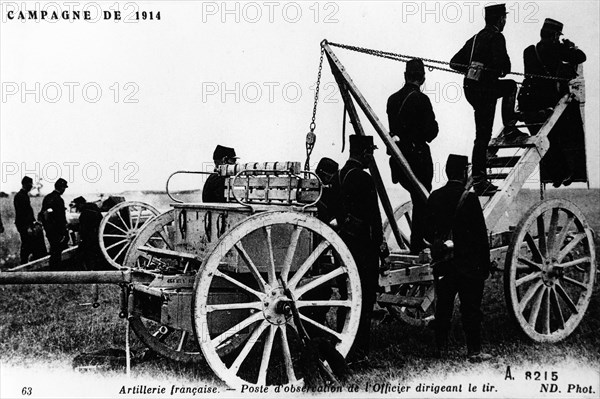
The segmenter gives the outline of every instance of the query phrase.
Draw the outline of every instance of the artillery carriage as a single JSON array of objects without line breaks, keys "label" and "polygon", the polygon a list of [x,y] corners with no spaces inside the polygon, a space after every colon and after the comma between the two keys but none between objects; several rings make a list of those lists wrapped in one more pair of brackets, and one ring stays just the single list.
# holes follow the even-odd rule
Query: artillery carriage
[{"label": "artillery carriage", "polygon": [[[303,372],[298,359],[302,347],[298,318],[311,334],[326,338],[345,357],[357,333],[361,304],[361,291],[357,267],[346,245],[331,227],[314,217],[322,188],[317,176],[301,167],[299,162],[263,162],[240,165],[221,165],[216,172],[226,177],[226,203],[183,203],[174,198],[171,210],[161,213],[147,204],[133,202],[117,204],[103,219],[99,236],[104,256],[116,270],[97,272],[13,272],[0,274],[1,284],[46,283],[113,283],[122,285],[121,314],[142,342],[165,357],[182,362],[205,361],[228,386],[302,384]],[[566,338],[580,323],[591,297],[596,269],[593,234],[582,213],[573,203],[563,200],[544,200],[527,211],[515,229],[494,232],[496,226],[549,147],[547,135],[571,100],[577,99],[584,104],[582,78],[571,82],[571,92],[563,97],[537,135],[520,142],[493,141],[490,146],[499,153],[487,166],[501,171],[491,176],[502,181],[500,191],[482,200],[495,266],[504,272],[505,294],[509,310],[524,333],[537,342],[555,342]],[[424,325],[432,320],[435,301],[432,270],[429,257],[410,255],[411,203],[393,209],[376,164],[370,166],[387,219],[384,228],[392,250],[388,267],[380,272],[378,304],[410,324]],[[320,45],[335,77],[356,134],[365,135],[355,104],[360,107],[395,159],[426,200],[428,196],[393,141],[326,41]],[[314,119],[307,141],[308,155],[314,143]],[[508,156],[502,153],[507,149],[515,150]]]}]

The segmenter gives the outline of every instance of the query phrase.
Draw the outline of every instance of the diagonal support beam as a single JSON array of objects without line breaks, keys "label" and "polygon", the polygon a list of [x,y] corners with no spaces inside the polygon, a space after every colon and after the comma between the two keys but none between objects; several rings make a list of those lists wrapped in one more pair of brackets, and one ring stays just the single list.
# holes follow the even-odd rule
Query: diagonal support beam
[{"label": "diagonal support beam", "polygon": [[409,165],[390,135],[370,106],[332,50],[328,43],[323,41],[322,45],[333,73],[339,83],[340,79],[345,85],[340,87],[340,91],[348,90],[363,112],[383,141],[395,161],[401,168],[417,192],[421,200],[426,201],[429,195],[429,193],[416,177]]}]

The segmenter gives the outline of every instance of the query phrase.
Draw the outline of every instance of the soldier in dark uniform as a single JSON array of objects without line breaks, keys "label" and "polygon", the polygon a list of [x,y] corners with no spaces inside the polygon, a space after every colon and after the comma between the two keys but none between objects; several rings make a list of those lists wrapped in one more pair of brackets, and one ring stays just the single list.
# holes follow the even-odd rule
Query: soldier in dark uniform
[{"label": "soldier in dark uniform", "polygon": [[103,260],[98,238],[99,228],[103,217],[99,207],[94,203],[88,203],[85,198],[80,196],[73,200],[76,210],[80,213],[79,220],[79,234],[80,238],[78,246],[79,253],[84,265],[87,270],[98,270]]},{"label": "soldier in dark uniform", "polygon": [[381,217],[378,201],[378,195],[372,177],[365,170],[372,161],[374,146],[372,136],[350,135],[350,155],[349,159],[340,171],[340,179],[342,211],[339,235],[347,245],[357,265],[361,281],[362,295],[362,308],[359,326],[350,357],[360,359],[368,354],[369,347],[371,316],[377,293],[379,272],[378,268],[380,255],[385,257],[389,254],[383,235]]},{"label": "soldier in dark uniform", "polygon": [[[428,207],[425,236],[428,242],[436,243],[445,241],[451,230],[454,255],[453,259],[434,268],[436,294],[435,327],[436,349],[442,356],[447,350],[447,339],[453,311],[455,296],[459,294],[462,323],[466,338],[469,360],[478,361],[490,359],[490,355],[481,352],[480,326],[482,319],[481,304],[485,281],[489,275],[490,263],[490,256],[486,225],[478,197],[471,192],[467,193],[459,207],[459,201],[465,191],[468,164],[466,156],[450,155],[446,165],[446,172],[449,180],[445,186],[432,192],[428,200]],[[435,263],[437,257],[434,244],[432,254]]]},{"label": "soldier in dark uniform", "polygon": [[29,193],[33,186],[33,181],[30,177],[26,176],[22,180],[22,187],[14,197],[15,217],[15,224],[21,239],[20,260],[22,265],[28,262],[31,254],[33,260],[39,259],[47,254],[42,231],[36,221],[30,200]]},{"label": "soldier in dark uniform", "polygon": [[50,245],[50,268],[55,270],[60,267],[62,250],[67,248],[68,244],[68,238],[66,216],[65,210],[66,210],[64,201],[61,196],[68,187],[66,180],[60,178],[54,184],[55,190],[44,197],[40,214],[42,215],[44,228]]},{"label": "soldier in dark uniform", "polygon": [[319,162],[315,171],[321,180],[323,187],[322,195],[317,205],[317,217],[322,221],[335,227],[339,225],[340,211],[340,197],[339,166],[337,162],[324,156]]},{"label": "soldier in dark uniform", "polygon": [[[425,71],[423,62],[419,59],[414,59],[407,62],[405,74],[405,84],[400,90],[389,97],[387,104],[387,111],[390,133],[407,161],[416,177],[427,190],[431,192],[433,175],[433,164],[428,144],[437,137],[439,129],[431,103],[428,97],[420,91],[420,86],[425,82]],[[424,216],[426,204],[420,196],[394,159],[390,157],[390,165],[393,183],[399,182],[410,193],[413,206],[411,241],[411,253],[418,254],[425,246],[423,240]]]},{"label": "soldier in dark uniform", "polygon": [[[569,92],[568,81],[577,76],[577,65],[586,61],[586,54],[576,47],[574,43],[566,39],[562,41],[558,40],[562,34],[563,24],[553,19],[547,18],[544,22],[541,32],[541,41],[526,48],[523,53],[525,73],[551,77],[558,77],[564,80],[546,79],[532,76],[525,79],[519,97],[519,107],[527,116],[526,123],[541,123],[545,121],[560,98]],[[569,104],[551,131],[548,136],[551,145],[542,162],[541,167],[542,180],[552,180],[554,186],[558,187],[563,183],[566,187],[575,179],[586,181],[585,148],[585,140],[579,102],[573,99]],[[542,126],[534,125],[529,127],[531,134],[536,134]]]},{"label": "soldier in dark uniform", "polygon": [[[226,202],[225,193],[225,182],[226,178],[225,176],[221,176],[217,173],[213,173],[207,178],[202,191],[202,200],[204,203],[211,202],[215,202],[219,203]],[[233,148],[217,145],[213,153],[213,160],[215,164],[215,172],[218,172],[218,166],[225,164],[235,164],[238,158]]]},{"label": "soldier in dark uniform", "polygon": [[513,140],[527,135],[514,127],[517,121],[517,115],[514,111],[517,87],[514,80],[502,79],[511,69],[511,62],[507,53],[505,39],[502,34],[506,21],[506,9],[504,4],[485,6],[485,28],[468,40],[460,51],[452,58],[450,65],[453,69],[466,73],[464,81],[464,89],[466,98],[474,110],[476,133],[473,150],[472,159],[473,165],[472,170],[474,189],[480,195],[491,194],[499,189],[487,179],[486,168],[487,148],[492,135],[493,124],[497,99],[502,97],[502,117],[505,128],[505,138]]}]

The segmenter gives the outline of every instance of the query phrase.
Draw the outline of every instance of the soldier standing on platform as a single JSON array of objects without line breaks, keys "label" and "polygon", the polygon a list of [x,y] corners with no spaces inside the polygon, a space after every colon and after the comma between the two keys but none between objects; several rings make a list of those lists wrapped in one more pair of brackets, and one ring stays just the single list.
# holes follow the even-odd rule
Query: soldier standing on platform
[{"label": "soldier standing on platform", "polygon": [[28,176],[24,176],[21,182],[23,186],[14,197],[15,217],[15,224],[21,239],[20,260],[21,264],[28,263],[31,254],[33,260],[46,256],[47,252],[41,228],[36,221],[30,200],[29,193],[33,186],[33,180]]},{"label": "soldier standing on platform", "polygon": [[349,358],[358,360],[367,356],[369,348],[371,316],[376,297],[379,273],[379,256],[387,257],[389,253],[383,236],[382,225],[377,192],[372,177],[365,170],[372,161],[374,146],[372,136],[366,136],[350,135],[350,157],[346,163],[340,171],[340,182],[342,211],[339,235],[347,245],[356,263],[361,281],[362,295],[362,307],[358,332]]},{"label": "soldier standing on platform", "polygon": [[55,190],[44,197],[42,204],[41,214],[46,235],[50,245],[50,261],[49,259],[50,268],[55,270],[60,267],[62,252],[68,245],[68,239],[65,202],[61,196],[68,187],[66,180],[60,178],[54,184]]},{"label": "soldier standing on platform", "polygon": [[475,192],[479,195],[490,195],[497,191],[498,187],[491,183],[487,178],[486,170],[487,150],[492,133],[495,111],[498,98],[502,98],[502,119],[505,127],[504,135],[509,141],[528,136],[515,127],[518,115],[515,111],[515,103],[517,90],[516,81],[508,79],[499,79],[511,71],[511,62],[507,53],[505,39],[502,32],[506,23],[506,8],[504,3],[485,7],[485,28],[467,41],[463,47],[452,59],[450,63],[450,67],[466,74],[464,81],[464,89],[466,98],[473,108],[474,112],[476,131],[472,157],[472,166],[473,185]]},{"label": "soldier standing on platform", "polygon": [[[439,129],[431,103],[428,97],[420,91],[420,86],[425,82],[425,71],[423,62],[419,59],[414,59],[407,62],[405,74],[405,84],[400,90],[389,97],[387,104],[387,110],[390,132],[414,174],[428,192],[431,191],[433,175],[433,162],[428,144],[437,137]],[[394,159],[390,157],[390,165],[393,183],[399,182],[410,193],[413,206],[411,240],[411,253],[418,254],[425,246],[423,239],[424,219],[426,204]]]},{"label": "soldier standing on platform", "polygon": [[[466,338],[469,361],[476,362],[490,359],[491,355],[482,352],[480,331],[482,318],[481,305],[485,281],[490,273],[490,252],[485,222],[479,199],[475,194],[466,191],[467,171],[467,157],[450,154],[446,166],[446,172],[449,180],[445,186],[432,192],[428,200],[425,237],[432,245],[436,294],[435,329],[436,352],[438,356],[446,355],[448,347],[448,338],[456,294],[459,296],[462,323]],[[436,248],[437,244],[446,242],[450,236],[454,254],[452,260],[436,263],[444,249]]]},{"label": "soldier standing on platform", "polygon": [[219,203],[226,202],[225,193],[225,183],[226,177],[218,175],[218,166],[226,164],[235,165],[238,158],[236,155],[234,148],[217,145],[213,153],[213,159],[215,166],[215,173],[210,175],[205,182],[202,192],[202,202],[206,203],[209,202],[214,202]]},{"label": "soldier standing on platform", "polygon": [[[549,77],[550,79],[533,76],[525,78],[519,97],[519,109],[525,112],[527,123],[543,123],[551,113],[561,97],[569,92],[568,80],[577,77],[577,66],[586,61],[586,54],[567,39],[559,40],[562,34],[563,24],[553,19],[546,18],[540,33],[541,41],[528,47],[523,52],[525,74],[530,74]],[[548,136],[550,147],[541,164],[542,181],[552,180],[554,187],[570,185],[572,181],[587,181],[585,159],[585,139],[579,101],[572,100],[568,105]],[[529,129],[534,136],[539,130],[541,125],[531,125]],[[551,79],[558,78],[563,80]]]}]

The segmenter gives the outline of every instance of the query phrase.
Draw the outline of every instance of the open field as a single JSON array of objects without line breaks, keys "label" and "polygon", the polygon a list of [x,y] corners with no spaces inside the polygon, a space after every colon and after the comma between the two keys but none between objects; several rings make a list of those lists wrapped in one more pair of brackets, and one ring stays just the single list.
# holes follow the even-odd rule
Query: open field
[{"label": "open field", "polygon": [[[537,344],[521,337],[520,332],[510,318],[504,300],[502,276],[498,272],[487,281],[483,307],[485,318],[483,328],[483,339],[487,350],[497,357],[485,366],[469,364],[464,358],[464,340],[459,318],[455,316],[451,334],[451,353],[449,358],[442,361],[430,356],[433,333],[430,329],[409,326],[390,318],[373,322],[372,357],[377,360],[365,367],[355,369],[351,381],[361,386],[373,381],[393,381],[397,382],[451,380],[454,375],[504,375],[507,365],[511,365],[522,374],[523,370],[549,370],[558,365],[568,370],[594,373],[600,369],[600,290],[597,284],[585,317],[576,331],[566,341],[556,344]],[[26,373],[27,367],[38,370],[42,367],[67,373],[72,359],[78,354],[110,347],[124,348],[125,340],[125,322],[118,318],[119,288],[115,286],[102,286],[100,292],[100,307],[96,309],[81,304],[89,302],[92,295],[91,286],[0,286],[0,354],[3,373]],[[181,365],[155,357],[133,366],[133,375],[142,381],[157,381],[205,383],[223,388],[206,364],[191,366]],[[594,231],[600,232],[600,210],[598,190],[563,190],[549,190],[548,198],[560,197],[569,199],[581,207]],[[5,268],[14,263],[18,252],[18,237],[11,220],[12,198],[0,199],[3,220],[7,231],[2,238],[2,256]],[[508,224],[516,224],[518,216],[537,200],[538,192],[522,190],[510,214]],[[117,373],[109,373],[105,376],[111,381],[122,381],[122,376]],[[36,212],[39,208],[38,198],[31,201]],[[140,343],[133,337],[133,348],[140,349]],[[165,204],[148,201],[163,209]],[[599,381],[589,381],[597,387]],[[596,238],[596,251],[598,257],[598,242]]]}]

